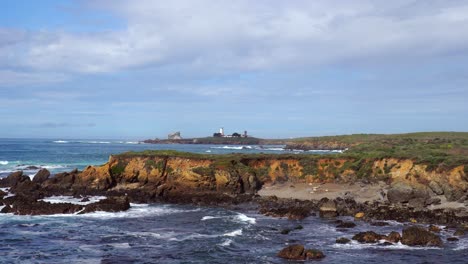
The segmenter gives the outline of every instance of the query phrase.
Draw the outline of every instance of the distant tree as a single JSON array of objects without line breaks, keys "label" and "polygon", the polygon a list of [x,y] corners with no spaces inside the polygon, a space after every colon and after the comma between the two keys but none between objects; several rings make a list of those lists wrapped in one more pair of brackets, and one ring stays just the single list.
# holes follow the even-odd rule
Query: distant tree
[{"label": "distant tree", "polygon": [[214,132],[213,137],[222,137],[222,134],[220,133],[215,133]]},{"label": "distant tree", "polygon": [[232,134],[232,137],[241,137],[241,134],[240,134],[236,132]]}]

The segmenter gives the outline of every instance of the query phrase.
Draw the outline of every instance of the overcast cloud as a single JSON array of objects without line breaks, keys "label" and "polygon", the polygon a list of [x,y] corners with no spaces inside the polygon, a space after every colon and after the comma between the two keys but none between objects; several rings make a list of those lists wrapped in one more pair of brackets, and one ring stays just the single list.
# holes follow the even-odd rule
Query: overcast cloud
[{"label": "overcast cloud", "polygon": [[[208,134],[219,126],[233,126],[236,130],[250,129],[262,136],[284,137],[302,135],[360,132],[397,132],[421,130],[468,130],[457,117],[467,116],[468,108],[460,98],[468,98],[467,78],[468,32],[468,1],[403,0],[389,1],[241,1],[200,0],[196,1],[129,1],[99,0],[95,1],[75,1],[63,6],[50,6],[52,11],[68,17],[67,23],[49,24],[49,17],[45,15],[30,25],[20,24],[23,14],[19,11],[16,22],[0,20],[0,93],[4,100],[10,100],[10,108],[1,110],[11,116],[3,123],[15,126],[17,120],[33,115],[49,124],[93,123],[89,130],[73,136],[82,137],[163,135],[173,130],[182,130],[194,135]],[[47,126],[38,136],[55,136],[65,132],[66,126]],[[39,100],[37,104],[20,110],[14,100],[30,96]],[[112,119],[116,116],[132,119],[133,128],[118,126]],[[82,19],[87,14],[97,14],[105,20]],[[100,112],[90,118],[73,113]],[[61,113],[51,116],[52,106],[62,108]],[[194,124],[208,126],[204,131],[193,128]],[[145,122],[149,117],[160,125],[149,125]],[[274,127],[271,118],[287,126]],[[185,116],[175,121],[167,116]],[[263,117],[254,119],[252,111]],[[432,120],[444,119],[435,125]],[[39,94],[56,95],[45,98]],[[115,104],[131,106],[125,109]],[[439,94],[442,89],[451,92]]]}]

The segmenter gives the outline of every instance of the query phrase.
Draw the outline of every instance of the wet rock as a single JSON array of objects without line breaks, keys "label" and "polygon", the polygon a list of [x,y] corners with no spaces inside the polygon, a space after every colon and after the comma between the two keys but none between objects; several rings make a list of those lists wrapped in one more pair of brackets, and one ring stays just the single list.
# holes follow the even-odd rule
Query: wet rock
[{"label": "wet rock", "polygon": [[325,202],[320,206],[319,211],[320,217],[326,218],[330,218],[338,216],[337,215],[337,210],[335,202],[332,200],[330,200]]},{"label": "wet rock", "polygon": [[23,176],[23,171],[18,171],[12,173],[8,176],[6,178],[0,179],[0,187],[14,187],[18,185],[18,184],[26,181],[30,181],[30,179],[28,176],[24,175]]},{"label": "wet rock", "polygon": [[97,211],[116,212],[124,211],[128,210],[130,207],[128,197],[123,196],[125,197],[109,197],[103,200],[98,201],[98,202],[86,205],[84,210],[79,213],[81,214],[88,213]]},{"label": "wet rock", "polygon": [[447,241],[451,242],[455,242],[460,240],[459,239],[455,237],[449,237],[448,236]]},{"label": "wet rock", "polygon": [[336,226],[338,228],[352,228],[356,227],[356,224],[352,222],[343,222]]},{"label": "wet rock", "polygon": [[267,198],[259,200],[260,207],[259,212],[265,215],[276,217],[287,217],[288,219],[299,220],[306,218],[312,214],[312,210],[316,208],[315,204],[311,201],[303,201],[288,199]]},{"label": "wet rock", "polygon": [[406,245],[413,246],[435,246],[439,247],[443,245],[442,241],[439,236],[436,235],[421,227],[415,226],[414,226],[403,229],[401,243]]},{"label": "wet rock", "polygon": [[337,239],[336,238],[336,243],[339,244],[346,244],[351,242],[351,240],[347,238],[342,237]]},{"label": "wet rock", "polygon": [[75,213],[81,210],[82,206],[69,203],[51,203],[37,200],[33,198],[28,197],[21,195],[17,195],[15,196],[9,197],[3,200],[7,206],[2,211],[2,213],[12,213],[18,215],[40,215],[63,214],[68,214]]},{"label": "wet rock", "polygon": [[0,191],[0,199],[3,199],[7,194],[7,193],[1,190]]},{"label": "wet rock", "polygon": [[369,224],[372,226],[380,226],[378,227],[385,226],[389,226],[390,224],[386,222],[380,221],[376,222],[373,222]]},{"label": "wet rock", "polygon": [[361,232],[353,236],[352,239],[357,241],[361,243],[376,243],[384,237],[385,236],[376,233],[372,231],[368,231],[366,232]]},{"label": "wet rock", "polygon": [[291,231],[292,230],[287,228],[282,230],[281,231],[280,233],[284,235],[286,235],[290,233]]},{"label": "wet rock", "polygon": [[44,182],[49,178],[50,174],[50,172],[46,169],[40,169],[33,178],[32,182],[38,183],[40,184]]},{"label": "wet rock", "polygon": [[436,233],[440,233],[441,232],[441,228],[439,227],[434,225],[430,225],[428,228],[428,231]]},{"label": "wet rock", "polygon": [[437,182],[433,181],[430,181],[428,185],[431,190],[436,194],[438,195],[442,195],[444,194],[444,190],[442,188]]},{"label": "wet rock", "polygon": [[88,202],[91,200],[87,197],[85,197],[81,199],[80,202]]},{"label": "wet rock", "polygon": [[302,230],[304,227],[301,225],[297,225],[297,226],[293,228],[296,230]]},{"label": "wet rock", "polygon": [[401,236],[400,233],[396,232],[397,231],[393,231],[391,232],[386,236],[385,240],[393,243],[397,243],[401,240]]},{"label": "wet rock", "polygon": [[41,168],[37,166],[32,165],[30,166],[25,167],[25,170],[37,170],[41,169]]},{"label": "wet rock", "polygon": [[393,243],[386,241],[382,243],[377,244],[380,246],[389,246],[393,245]]},{"label": "wet rock", "polygon": [[313,249],[305,249],[303,245],[295,244],[296,245],[291,245],[283,249],[279,252],[277,256],[285,259],[294,260],[304,260],[321,259],[325,257],[325,255],[321,251]]}]

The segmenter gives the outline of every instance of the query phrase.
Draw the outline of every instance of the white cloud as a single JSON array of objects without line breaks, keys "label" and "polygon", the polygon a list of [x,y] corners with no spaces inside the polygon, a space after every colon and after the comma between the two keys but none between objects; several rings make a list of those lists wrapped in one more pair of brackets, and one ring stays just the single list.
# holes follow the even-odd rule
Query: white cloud
[{"label": "white cloud", "polygon": [[[408,61],[439,56],[454,52],[465,52],[468,45],[468,4],[461,1],[397,1],[375,1],[367,0],[345,1],[249,1],[245,0],[233,1],[206,0],[194,1],[152,1],[148,0],[134,1],[102,1],[87,2],[87,7],[113,13],[127,23],[124,28],[101,32],[76,33],[47,31],[23,33],[14,34],[4,30],[0,32],[0,60],[10,66],[23,67],[33,71],[71,73],[93,73],[112,72],[135,67],[177,65],[178,69],[193,69],[201,71],[262,70],[313,65],[337,64],[351,61],[355,63],[365,62],[386,63],[386,59]],[[27,76],[33,80],[39,77]]]}]

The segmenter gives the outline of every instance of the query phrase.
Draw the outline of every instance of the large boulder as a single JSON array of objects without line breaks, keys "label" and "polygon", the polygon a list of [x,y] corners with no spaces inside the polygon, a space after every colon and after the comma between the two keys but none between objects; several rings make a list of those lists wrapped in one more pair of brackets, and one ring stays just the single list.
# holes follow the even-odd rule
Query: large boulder
[{"label": "large boulder", "polygon": [[402,203],[411,202],[413,206],[417,207],[426,205],[424,201],[430,197],[428,192],[427,187],[421,186],[413,186],[405,182],[399,181],[392,184],[387,193],[387,198],[389,202],[394,203]]},{"label": "large boulder", "polygon": [[124,196],[122,197],[110,197],[103,200],[98,201],[98,202],[86,205],[85,209],[84,210],[79,213],[81,214],[88,213],[97,211],[116,212],[125,211],[129,209],[130,207],[129,201],[128,197]]},{"label": "large boulder", "polygon": [[34,176],[32,181],[36,183],[41,184],[47,180],[50,176],[50,172],[46,169],[42,169],[38,171],[35,176]]},{"label": "large boulder", "polygon": [[352,239],[357,241],[361,243],[376,243],[380,240],[386,237],[383,235],[378,234],[372,231],[368,231],[366,232],[361,232],[352,237]]},{"label": "large boulder", "polygon": [[291,245],[283,249],[278,253],[278,257],[291,260],[304,260],[321,259],[325,257],[325,255],[321,251],[313,249],[305,249],[303,245],[295,244],[296,245]]},{"label": "large boulder", "polygon": [[320,217],[329,218],[338,216],[337,215],[337,210],[335,201],[331,200],[329,200],[325,202],[320,206],[319,211]]},{"label": "large boulder", "polygon": [[18,184],[26,181],[30,181],[30,179],[28,176],[24,175],[23,176],[23,171],[18,171],[11,173],[8,177],[1,179],[0,180],[0,187],[14,187],[18,185]]},{"label": "large boulder", "polygon": [[412,226],[407,228],[403,229],[402,237],[401,239],[401,243],[406,245],[413,246],[435,246],[439,247],[443,245],[442,241],[439,236],[436,235],[431,232],[430,232],[424,228],[416,226]]},{"label": "large boulder", "polygon": [[392,185],[389,190],[388,189],[387,196],[388,200],[392,203],[396,203],[407,202],[412,198],[413,198],[413,188],[409,185],[405,183],[401,182],[399,182],[392,184]]}]

